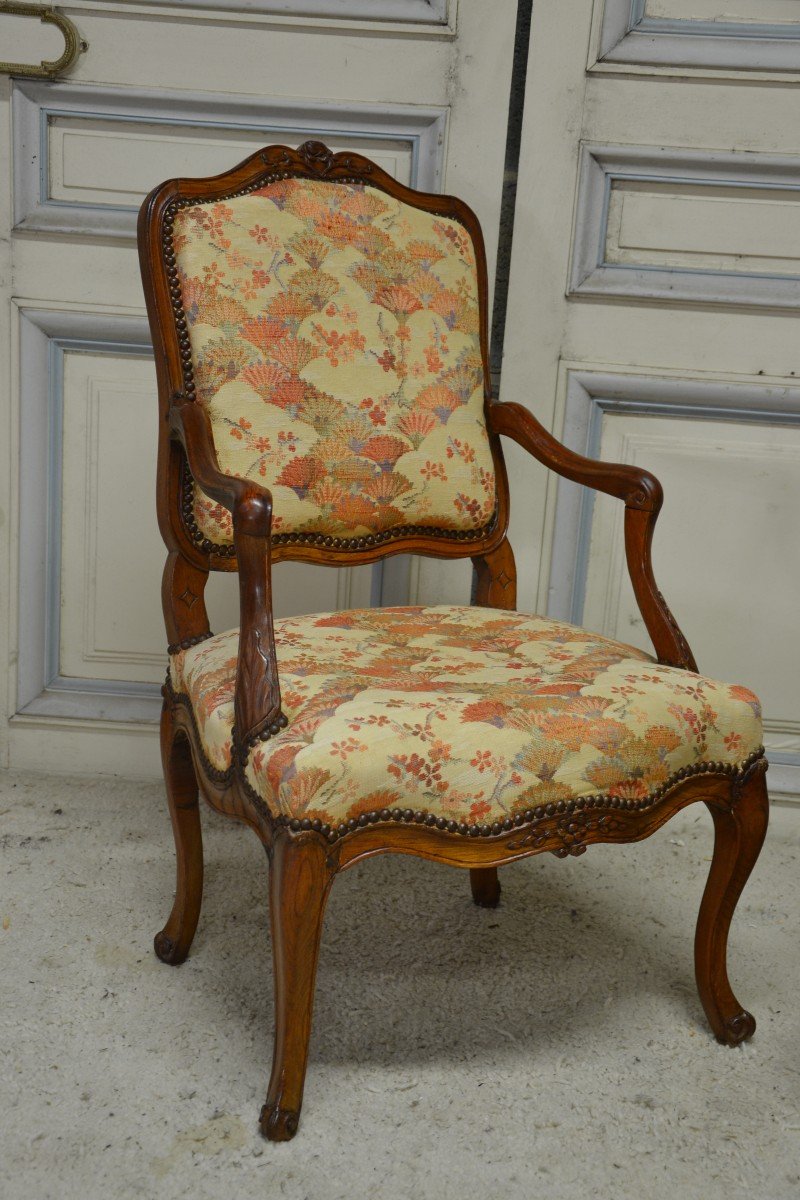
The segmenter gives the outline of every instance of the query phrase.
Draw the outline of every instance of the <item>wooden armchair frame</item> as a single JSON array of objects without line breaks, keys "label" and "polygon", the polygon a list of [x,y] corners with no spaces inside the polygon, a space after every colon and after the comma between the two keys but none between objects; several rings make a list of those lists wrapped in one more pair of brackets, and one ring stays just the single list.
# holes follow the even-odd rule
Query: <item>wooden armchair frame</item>
[{"label": "wooden armchair frame", "polygon": [[[324,904],[336,873],[382,851],[406,853],[470,870],[473,899],[480,905],[495,906],[500,896],[497,867],[533,854],[580,855],[593,843],[641,841],[692,801],[705,802],[716,827],[714,853],[696,930],[695,965],[699,994],[713,1032],[720,1041],[734,1046],[752,1035],[756,1022],[733,995],[726,970],[726,947],[733,911],[760,851],[769,818],[763,752],[756,753],[738,770],[720,762],[682,770],[643,801],[600,795],[542,805],[493,825],[469,826],[410,809],[379,810],[335,826],[274,815],[246,779],[244,767],[253,746],[284,729],[272,615],[271,563],[285,558],[338,566],[372,562],[390,553],[417,553],[445,558],[471,557],[477,576],[475,604],[513,611],[516,605],[516,570],[507,532],[509,496],[500,438],[509,437],[558,475],[624,500],[626,560],[640,610],[660,663],[696,672],[695,660],[654,579],[651,561],[652,534],[662,502],[662,487],[651,474],[634,466],[594,462],[562,446],[521,404],[493,402],[486,387],[485,409],[498,481],[498,504],[492,523],[472,536],[408,526],[394,534],[344,539],[313,535],[271,535],[272,497],[265,487],[220,472],[209,419],[195,397],[191,351],[171,236],[175,214],[181,206],[245,194],[270,181],[290,176],[368,184],[405,202],[463,223],[473,239],[478,262],[482,357],[488,382],[487,273],[480,226],[471,210],[456,198],[419,193],[399,184],[370,161],[356,154],[334,154],[316,141],[295,149],[267,147],[229,172],[211,179],[169,181],[149,195],[139,215],[140,257],[156,359],[160,404],[158,515],[168,554],[161,591],[171,654],[211,637],[203,593],[210,570],[239,571],[241,622],[234,705],[233,760],[227,772],[216,769],[206,758],[188,697],[176,692],[167,676],[161,727],[162,758],[177,853],[177,891],[169,920],[154,941],[158,958],[175,966],[188,956],[202,900],[203,860],[197,790],[212,807],[253,827],[269,855],[275,995],[274,1062],[260,1128],[270,1140],[288,1140],[297,1131],[305,1077]],[[192,518],[192,481],[233,514],[234,546],[216,545],[199,535]]]}]

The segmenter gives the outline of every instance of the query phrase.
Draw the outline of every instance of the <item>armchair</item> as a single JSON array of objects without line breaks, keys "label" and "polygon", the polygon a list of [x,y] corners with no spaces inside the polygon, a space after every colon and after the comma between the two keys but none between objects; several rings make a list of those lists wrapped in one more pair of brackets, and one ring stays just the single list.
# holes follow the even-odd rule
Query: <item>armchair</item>
[{"label": "armchair", "polygon": [[[758,700],[747,688],[705,679],[653,579],[650,543],[663,495],[657,479],[636,467],[593,462],[561,446],[522,405],[491,400],[487,359],[487,273],[479,221],[462,201],[401,186],[368,159],[308,142],[298,150],[270,146],[220,177],[170,180],[149,195],[139,215],[140,259],[156,358],[160,404],[158,515],[168,554],[161,591],[170,650],[161,727],[163,765],[177,854],[177,889],[172,911],[154,946],[159,959],[176,966],[188,955],[200,913],[203,869],[198,793],[216,810],[252,826],[268,853],[275,996],[275,1056],[260,1128],[271,1141],[294,1137],[301,1111],[323,911],[336,873],[377,852],[406,853],[469,870],[474,902],[494,907],[500,896],[497,868],[536,853],[579,856],[593,843],[643,840],[692,801],[706,803],[715,825],[714,855],[695,933],[695,970],[700,997],[715,1037],[732,1046],[751,1036],[756,1022],[735,998],[727,977],[726,950],[730,920],[765,837],[768,809]],[[514,557],[507,536],[510,498],[500,439],[509,436],[549,469],[625,501],[626,562],[656,657],[562,622],[517,612]],[[271,565],[286,558],[341,567],[398,553],[472,559],[476,577],[475,605],[360,610],[272,620]],[[239,571],[240,628],[212,635],[203,597],[209,571]]]}]

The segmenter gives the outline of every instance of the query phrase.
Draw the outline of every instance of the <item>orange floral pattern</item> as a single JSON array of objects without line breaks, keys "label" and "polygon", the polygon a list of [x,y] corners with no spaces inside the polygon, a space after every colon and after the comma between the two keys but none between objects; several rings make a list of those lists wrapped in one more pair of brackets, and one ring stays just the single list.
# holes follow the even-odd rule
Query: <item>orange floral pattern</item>
[{"label": "orange floral pattern", "polygon": [[[470,824],[491,823],[543,803],[600,793],[632,799],[646,797],[679,769],[707,761],[739,764],[761,745],[760,703],[751,691],[657,664],[643,652],[565,623],[492,609],[441,606],[364,610],[288,618],[275,622],[283,707],[289,728],[250,753],[247,778],[274,812],[335,824],[376,808],[408,807]],[[238,630],[232,629],[172,658],[172,685],[190,697],[207,757],[220,771],[229,767]]]},{"label": "orange floral pattern", "polygon": [[[453,530],[479,530],[491,520],[495,505],[495,477],[483,412],[484,390],[476,261],[471,238],[460,224],[410,206],[372,187],[290,178],[223,202],[198,204],[178,211],[172,234],[190,337],[197,395],[209,412],[218,459],[223,472],[263,482],[273,490],[275,533],[317,533],[347,537],[387,531],[409,524]],[[233,539],[229,512],[196,489],[194,519],[203,536],[227,544]]]}]

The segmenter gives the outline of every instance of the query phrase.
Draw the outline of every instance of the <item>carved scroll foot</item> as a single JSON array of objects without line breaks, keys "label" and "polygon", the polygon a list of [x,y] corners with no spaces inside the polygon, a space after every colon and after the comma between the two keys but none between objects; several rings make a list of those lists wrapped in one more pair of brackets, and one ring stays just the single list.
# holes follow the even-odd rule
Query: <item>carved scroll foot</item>
[{"label": "carved scroll foot", "polygon": [[259,1121],[260,1129],[264,1137],[273,1142],[282,1142],[291,1140],[295,1135],[299,1126],[299,1112],[265,1104],[262,1108]]},{"label": "carved scroll foot", "polygon": [[756,1028],[756,1021],[753,1015],[744,1010],[742,1010],[725,1021],[724,1036],[717,1039],[730,1046],[736,1046],[752,1037]]},{"label": "carved scroll foot", "polygon": [[154,951],[159,960],[169,965],[179,965],[186,959],[188,952],[162,930],[154,936]]},{"label": "carved scroll foot", "polygon": [[165,705],[161,723],[162,758],[168,800],[176,849],[177,867],[176,893],[171,913],[165,927],[154,938],[155,953],[160,960],[171,965],[178,965],[186,959],[196,930],[202,901],[203,879],[203,860],[202,839],[198,801],[198,787],[188,742],[184,735],[175,736],[172,713],[169,707]]},{"label": "carved scroll foot", "polygon": [[324,909],[333,875],[326,856],[326,845],[316,835],[298,838],[286,834],[275,839],[270,870],[270,902],[275,994],[275,1034],[272,1070],[266,1101],[261,1113],[260,1128],[265,1137],[272,1141],[288,1141],[297,1131],[302,1103],[312,1019],[317,964]]},{"label": "carved scroll foot", "polygon": [[501,891],[497,868],[470,868],[470,879],[473,901],[478,906],[486,908],[496,908],[499,902]]},{"label": "carved scroll foot", "polygon": [[708,803],[715,825],[715,845],[711,867],[699,914],[695,943],[695,967],[698,990],[709,1022],[718,1041],[732,1047],[752,1037],[756,1027],[755,1019],[737,1000],[730,986],[727,971],[727,946],[729,930],[736,905],[759,855],[765,837],[768,821],[768,798],[765,779],[766,763],[759,759],[744,779],[734,782],[730,808]]}]

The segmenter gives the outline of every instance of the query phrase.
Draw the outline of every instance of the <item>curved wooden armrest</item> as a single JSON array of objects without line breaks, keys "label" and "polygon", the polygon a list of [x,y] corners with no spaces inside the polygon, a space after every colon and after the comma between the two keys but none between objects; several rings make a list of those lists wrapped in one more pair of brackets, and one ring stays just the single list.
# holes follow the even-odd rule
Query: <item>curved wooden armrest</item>
[{"label": "curved wooden armrest", "polygon": [[607,463],[587,458],[567,448],[545,429],[531,412],[518,403],[492,403],[489,409],[489,426],[493,432],[510,437],[542,463],[566,478],[624,500],[627,506],[638,509],[659,511],[663,500],[663,493],[660,483],[650,472],[632,465]]},{"label": "curved wooden armrest", "polygon": [[650,472],[629,464],[612,464],[590,459],[567,448],[545,429],[529,410],[517,403],[493,402],[488,407],[488,426],[495,434],[508,436],[543,464],[565,478],[621,499],[625,502],[625,543],[627,564],[637,603],[660,663],[696,672],[697,668],[692,652],[655,582],[651,557],[652,540],[656,522],[663,500],[663,491],[660,483]]},{"label": "curved wooden armrest", "polygon": [[280,694],[272,612],[271,581],[271,544],[272,496],[261,484],[222,473],[217,460],[209,417],[197,402],[185,401],[171,407],[169,419],[171,432],[182,444],[192,476],[203,491],[231,511],[239,575],[240,605],[240,629],[234,703],[235,718],[234,740],[242,757],[256,741],[269,737],[287,724],[280,707]]}]

